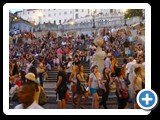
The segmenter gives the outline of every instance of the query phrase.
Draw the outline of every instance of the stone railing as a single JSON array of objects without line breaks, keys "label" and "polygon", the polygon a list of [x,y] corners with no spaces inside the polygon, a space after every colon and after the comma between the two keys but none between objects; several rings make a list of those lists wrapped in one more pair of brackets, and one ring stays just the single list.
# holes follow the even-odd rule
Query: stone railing
[{"label": "stone railing", "polygon": [[[93,24],[93,21],[89,22],[83,23],[79,23],[71,25],[72,24],[64,25],[57,25],[48,23],[44,24],[40,24],[36,26],[35,27],[35,31],[41,30],[44,31],[57,31],[74,30],[88,28],[92,28]],[[96,21],[95,24],[96,28],[111,27],[119,27],[124,25],[125,21],[124,19],[120,19],[122,20],[111,20],[113,21],[102,20]],[[133,17],[135,18],[127,19],[126,19],[127,26],[128,25],[134,24],[140,22],[140,18],[138,17]]]}]

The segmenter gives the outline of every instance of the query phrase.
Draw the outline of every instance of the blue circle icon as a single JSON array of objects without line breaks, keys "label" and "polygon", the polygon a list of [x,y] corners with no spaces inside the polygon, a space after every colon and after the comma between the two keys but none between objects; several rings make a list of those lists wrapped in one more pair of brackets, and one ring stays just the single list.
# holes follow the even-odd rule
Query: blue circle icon
[{"label": "blue circle icon", "polygon": [[141,90],[138,94],[136,99],[138,104],[142,109],[146,110],[150,110],[155,107],[158,101],[158,99],[157,94],[152,90],[148,90],[145,89]]}]

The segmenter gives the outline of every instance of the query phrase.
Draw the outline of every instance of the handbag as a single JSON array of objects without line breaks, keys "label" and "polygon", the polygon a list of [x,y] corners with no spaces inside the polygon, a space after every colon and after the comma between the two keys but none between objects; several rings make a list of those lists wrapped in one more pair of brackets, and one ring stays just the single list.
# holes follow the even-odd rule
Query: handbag
[{"label": "handbag", "polygon": [[42,88],[42,86],[40,90],[39,101],[39,105],[43,106],[45,104],[48,102],[48,97]]},{"label": "handbag", "polygon": [[103,89],[99,88],[98,88],[97,92],[99,96],[102,96],[103,94]]},{"label": "handbag", "polygon": [[[102,91],[104,90],[99,87],[99,82],[97,80],[98,86],[97,92],[98,96],[102,96],[104,92]],[[95,75],[94,76],[98,79]]]},{"label": "handbag", "polygon": [[118,79],[120,83],[121,88],[121,92],[120,92],[122,96],[123,99],[128,99],[129,98],[129,94],[128,94],[127,90],[123,90],[122,87],[121,81]]},{"label": "handbag", "polygon": [[122,90],[122,97],[125,99],[129,98],[129,95],[127,91],[126,90]]},{"label": "handbag", "polygon": [[45,71],[45,70],[40,68],[37,68],[37,72],[38,74],[46,72]]}]

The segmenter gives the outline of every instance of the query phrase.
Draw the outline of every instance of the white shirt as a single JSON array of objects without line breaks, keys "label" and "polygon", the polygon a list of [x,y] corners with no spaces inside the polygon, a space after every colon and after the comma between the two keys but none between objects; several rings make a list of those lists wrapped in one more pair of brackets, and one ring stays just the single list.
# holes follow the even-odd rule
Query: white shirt
[{"label": "white shirt", "polygon": [[[27,109],[45,109],[42,107],[38,104],[37,103],[35,100],[31,105],[26,108]],[[16,105],[14,109],[24,109],[22,104],[18,104],[20,105]]]},{"label": "white shirt", "polygon": [[67,73],[71,73],[72,71],[72,61],[70,61],[67,65],[68,69],[66,71]]},{"label": "white shirt", "polygon": [[106,35],[104,37],[104,41],[107,42],[109,37],[110,36]]},{"label": "white shirt", "polygon": [[136,60],[134,58],[133,63],[137,64],[136,63]]},{"label": "white shirt", "polygon": [[89,77],[90,78],[92,78],[91,86],[89,87],[96,89],[98,89],[99,85],[98,81],[100,78],[99,79],[95,77],[95,76],[92,72]]},{"label": "white shirt", "polygon": [[108,67],[110,70],[111,62],[109,57],[107,57],[105,61],[105,65],[107,69]]},{"label": "white shirt", "polygon": [[136,63],[132,62],[129,62],[128,64],[127,62],[126,68],[126,70],[127,68],[126,73],[130,73],[131,64],[132,65]]},{"label": "white shirt", "polygon": [[64,41],[60,44],[64,45],[68,44]]}]

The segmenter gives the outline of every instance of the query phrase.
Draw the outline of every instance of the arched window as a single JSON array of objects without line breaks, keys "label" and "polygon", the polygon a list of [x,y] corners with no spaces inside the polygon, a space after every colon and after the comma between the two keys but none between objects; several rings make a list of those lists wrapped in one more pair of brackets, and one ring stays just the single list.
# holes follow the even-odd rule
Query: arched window
[{"label": "arched window", "polygon": [[56,24],[56,21],[54,19],[54,24]]},{"label": "arched window", "polygon": [[113,13],[113,9],[110,9],[110,13]]}]

